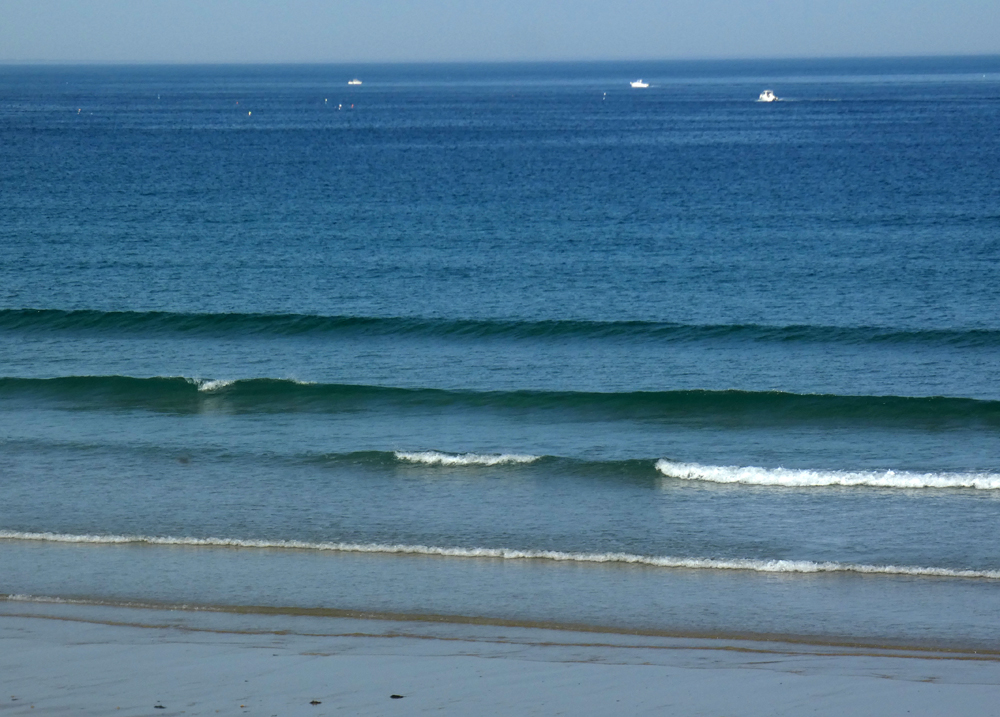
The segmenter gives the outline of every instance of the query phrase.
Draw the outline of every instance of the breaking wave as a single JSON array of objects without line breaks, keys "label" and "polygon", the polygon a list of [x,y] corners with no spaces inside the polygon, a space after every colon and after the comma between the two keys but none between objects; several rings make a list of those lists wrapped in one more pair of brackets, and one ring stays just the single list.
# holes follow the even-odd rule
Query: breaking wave
[{"label": "breaking wave", "polygon": [[205,392],[209,392],[224,388],[233,384],[234,380],[194,380],[193,382],[199,391]]},{"label": "breaking wave", "polygon": [[984,490],[1000,490],[1000,474],[990,473],[922,473],[903,471],[831,471],[757,467],[753,466],[715,466],[676,462],[661,458],[656,464],[656,468],[664,475],[674,479],[712,482],[717,483],[799,487],[844,486],[857,486],[912,489],[923,488],[960,488]]},{"label": "breaking wave", "polygon": [[818,562],[802,560],[722,559],[639,555],[621,552],[591,553],[495,548],[470,548],[378,543],[312,542],[292,540],[266,540],[125,535],[84,535],[32,532],[0,531],[0,540],[105,545],[140,544],[162,546],[176,546],[325,551],[329,552],[410,555],[456,558],[479,558],[509,560],[529,560],[595,564],[626,564],[662,568],[685,569],[734,570],[768,573],[812,574],[819,573],[851,573],[956,578],[1000,579],[1000,570],[982,570],[886,565],[871,565],[835,562]]},{"label": "breaking wave", "polygon": [[431,465],[456,466],[464,466],[477,465],[490,466],[508,464],[525,464],[534,462],[540,459],[540,456],[520,454],[476,454],[472,453],[460,454],[452,454],[435,451],[426,451],[422,452],[394,452],[395,456],[398,460]]}]

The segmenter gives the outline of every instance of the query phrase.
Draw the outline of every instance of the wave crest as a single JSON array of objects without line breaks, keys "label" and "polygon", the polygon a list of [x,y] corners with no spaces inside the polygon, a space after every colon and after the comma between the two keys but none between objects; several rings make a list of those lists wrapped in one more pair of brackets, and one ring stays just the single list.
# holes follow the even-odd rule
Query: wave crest
[{"label": "wave crest", "polygon": [[816,562],[803,560],[721,559],[639,555],[621,552],[589,553],[498,548],[470,548],[396,544],[324,542],[311,542],[292,540],[258,540],[217,538],[165,537],[134,535],[80,535],[39,532],[0,531],[0,539],[81,544],[140,544],[170,546],[214,547],[256,549],[285,549],[356,553],[415,555],[460,558],[486,558],[508,560],[537,560],[597,564],[631,564],[662,568],[738,570],[766,573],[849,573],[964,578],[1000,579],[1000,570],[975,570],[932,567],[857,564],[834,562]]},{"label": "wave crest", "polygon": [[464,466],[475,465],[490,466],[508,464],[526,464],[539,460],[540,456],[524,454],[476,454],[472,453],[460,454],[452,454],[435,451],[413,452],[397,452],[393,453],[397,460],[432,465],[455,466]]},{"label": "wave crest", "polygon": [[926,488],[1000,490],[1000,474],[986,473],[920,473],[901,471],[868,472],[864,471],[831,471],[758,467],[752,466],[715,466],[676,462],[660,458],[655,467],[665,476],[677,479],[732,484],[797,487],[856,486],[909,489]]},{"label": "wave crest", "polygon": [[990,429],[1000,427],[1000,401],[957,397],[851,396],[824,394],[798,394],[774,391],[698,390],[611,392],[541,391],[529,390],[487,391],[352,384],[313,383],[290,378],[251,378],[221,380],[174,377],[135,377],[110,375],[43,378],[0,377],[0,397],[74,402],[78,405],[99,408],[123,406],[176,411],[201,411],[207,398],[214,404],[228,404],[243,410],[337,412],[365,406],[428,409],[466,408],[601,414],[614,418],[656,419],[681,423],[717,421],[775,425],[829,422],[838,425],[899,425],[920,427]]},{"label": "wave crest", "polygon": [[224,388],[233,384],[237,381],[233,380],[227,380],[217,379],[213,380],[209,379],[199,379],[193,381],[199,392],[210,392]]}]

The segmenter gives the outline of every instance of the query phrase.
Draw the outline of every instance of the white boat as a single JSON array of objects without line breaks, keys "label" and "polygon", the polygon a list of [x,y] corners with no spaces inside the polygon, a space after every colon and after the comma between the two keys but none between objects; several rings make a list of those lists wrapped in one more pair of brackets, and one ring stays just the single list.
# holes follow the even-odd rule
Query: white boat
[{"label": "white boat", "polygon": [[349,81],[348,80],[348,85],[362,85],[362,81],[358,79],[353,79]]},{"label": "white boat", "polygon": [[766,89],[759,95],[758,102],[773,102],[779,100],[775,95],[771,89]]},{"label": "white boat", "polygon": [[637,80],[629,83],[632,88],[648,88],[650,84],[643,82],[642,78]]}]

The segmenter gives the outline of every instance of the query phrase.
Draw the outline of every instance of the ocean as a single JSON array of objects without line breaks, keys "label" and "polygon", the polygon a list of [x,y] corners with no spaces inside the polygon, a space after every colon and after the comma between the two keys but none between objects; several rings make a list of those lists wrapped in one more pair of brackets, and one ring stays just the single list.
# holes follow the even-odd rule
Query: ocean
[{"label": "ocean", "polygon": [[[853,60],[314,66],[0,66],[0,593],[11,604],[52,602],[322,615],[356,614],[667,634],[996,649],[1000,625],[1000,57]],[[756,101],[769,88],[781,101]]]}]

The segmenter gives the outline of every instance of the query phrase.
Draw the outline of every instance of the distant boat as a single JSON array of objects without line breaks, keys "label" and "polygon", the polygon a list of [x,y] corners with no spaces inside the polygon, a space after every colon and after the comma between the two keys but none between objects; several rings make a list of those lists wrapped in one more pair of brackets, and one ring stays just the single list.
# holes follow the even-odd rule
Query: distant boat
[{"label": "distant boat", "polygon": [[772,90],[766,88],[759,96],[758,102],[773,102],[779,100],[775,95]]},{"label": "distant boat", "polygon": [[648,88],[650,84],[643,82],[642,78],[637,80],[629,83],[632,88]]},{"label": "distant boat", "polygon": [[362,85],[362,81],[358,79],[353,79],[349,81],[348,80],[348,85]]}]

